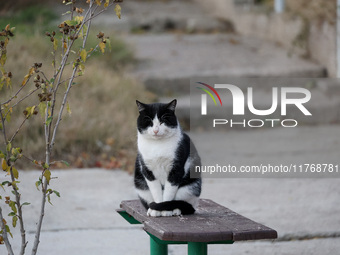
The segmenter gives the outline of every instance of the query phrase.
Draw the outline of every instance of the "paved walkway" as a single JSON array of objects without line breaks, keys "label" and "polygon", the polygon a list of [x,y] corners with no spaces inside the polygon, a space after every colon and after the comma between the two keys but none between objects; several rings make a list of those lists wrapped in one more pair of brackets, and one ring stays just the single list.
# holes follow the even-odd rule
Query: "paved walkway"
[{"label": "paved walkway", "polygon": [[[340,179],[318,179],[314,178],[298,179],[275,179],[271,178],[241,179],[204,179],[202,197],[211,199],[241,214],[275,229],[279,233],[279,238],[276,242],[264,241],[235,243],[231,245],[216,245],[209,248],[211,254],[303,254],[316,255],[320,254],[329,255],[338,254],[340,247],[340,184]],[[59,178],[52,181],[52,188],[58,190],[61,194],[61,198],[52,197],[53,206],[48,204],[41,239],[39,254],[57,255],[98,254],[104,255],[121,254],[149,254],[149,243],[148,238],[139,225],[130,225],[118,215],[115,211],[119,206],[121,200],[137,198],[133,188],[133,177],[125,172],[120,170],[86,169],[52,171],[54,176]],[[301,127],[300,131],[305,133],[305,138],[313,141],[314,146],[309,151],[320,151],[320,157],[329,153],[329,157],[339,159],[340,143],[340,126],[320,126],[318,127]],[[28,250],[31,246],[35,224],[39,209],[40,196],[34,184],[40,173],[36,171],[20,172],[21,183],[20,188],[23,195],[22,200],[31,202],[31,205],[24,207],[26,227],[29,242]],[[227,137],[233,147],[236,145],[235,141],[245,139],[252,144],[262,137],[256,132],[248,132],[244,139],[244,132],[234,131]],[[289,148],[270,148],[273,154],[282,153],[286,161],[294,159],[295,155],[304,155],[309,152],[295,143],[294,138],[291,145],[295,148],[294,153],[286,153]],[[170,254],[185,254],[186,248],[178,246],[170,247]],[[279,129],[264,131],[263,136],[273,137]],[[191,135],[196,141],[198,137],[204,138],[204,134],[195,134]],[[4,246],[0,246],[0,254],[6,254]],[[243,151],[244,155],[237,155],[244,158],[249,156],[247,151]],[[13,244],[17,251],[19,243]],[[280,139],[285,139],[284,133]],[[14,231],[17,238],[18,233]],[[200,153],[205,154],[206,150]]]}]

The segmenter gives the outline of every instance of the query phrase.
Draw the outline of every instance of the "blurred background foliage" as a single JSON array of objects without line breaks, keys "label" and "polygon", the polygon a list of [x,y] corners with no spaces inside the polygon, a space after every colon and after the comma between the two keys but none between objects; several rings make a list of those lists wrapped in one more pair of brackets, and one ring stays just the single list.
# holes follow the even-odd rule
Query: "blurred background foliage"
[{"label": "blurred background foliage", "polygon": [[[134,162],[137,112],[135,102],[136,98],[144,98],[151,101],[155,99],[154,95],[145,91],[139,82],[127,76],[126,72],[134,63],[134,53],[123,41],[116,37],[113,29],[98,27],[93,26],[87,45],[87,49],[93,48],[98,42],[96,35],[99,31],[103,31],[111,39],[111,52],[107,51],[104,55],[99,52],[94,53],[87,62],[84,76],[78,78],[69,98],[70,111],[64,115],[55,146],[54,160],[67,160],[72,167],[91,167],[122,168],[132,171]],[[61,11],[53,7],[60,4],[54,1],[36,0],[0,1],[0,24],[2,29],[8,24],[16,28],[15,35],[9,43],[7,57],[7,70],[11,71],[13,75],[12,86],[14,91],[21,83],[29,68],[36,62],[43,63],[43,71],[50,75],[52,70],[52,45],[48,37],[44,35],[46,31],[58,30],[57,26],[61,21]],[[44,150],[43,121],[42,116],[38,115],[27,121],[29,122],[17,138],[16,142],[23,150],[25,155],[38,160],[45,156],[41,154]],[[22,120],[25,106],[14,110],[22,117],[12,119],[10,128],[13,132]],[[21,160],[20,167],[26,169],[35,168],[29,161]],[[25,87],[27,94],[34,86],[33,81]],[[65,164],[61,164],[56,167],[65,168]],[[5,99],[7,95],[1,95],[1,100]]]}]

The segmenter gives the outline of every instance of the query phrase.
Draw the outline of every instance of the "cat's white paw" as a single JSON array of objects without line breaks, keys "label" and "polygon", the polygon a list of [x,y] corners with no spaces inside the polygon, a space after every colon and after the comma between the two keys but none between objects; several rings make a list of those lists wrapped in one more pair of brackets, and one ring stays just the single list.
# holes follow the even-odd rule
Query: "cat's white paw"
[{"label": "cat's white paw", "polygon": [[162,211],[161,214],[161,216],[166,217],[173,216],[173,211]]},{"label": "cat's white paw", "polygon": [[160,217],[161,216],[161,212],[159,211],[154,210],[149,208],[147,212],[147,216],[156,217]]},{"label": "cat's white paw", "polygon": [[175,209],[172,211],[172,215],[175,216],[180,216],[181,214],[181,210],[179,209]]}]

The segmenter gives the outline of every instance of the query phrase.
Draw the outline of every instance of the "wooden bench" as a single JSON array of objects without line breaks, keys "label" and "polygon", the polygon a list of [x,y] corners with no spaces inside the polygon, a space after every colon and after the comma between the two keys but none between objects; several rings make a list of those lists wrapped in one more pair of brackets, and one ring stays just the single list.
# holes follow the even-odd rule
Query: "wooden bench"
[{"label": "wooden bench", "polygon": [[239,214],[208,199],[200,199],[199,205],[197,211],[192,215],[172,217],[147,217],[145,208],[142,205],[139,200],[122,201],[120,206],[121,208],[116,211],[125,218],[130,224],[144,224],[143,229],[150,235],[150,255],[166,255],[168,251],[168,244],[188,244],[188,255],[207,255],[207,244],[231,244],[235,241],[255,240],[264,239],[273,239],[277,238],[277,231],[255,222]]}]

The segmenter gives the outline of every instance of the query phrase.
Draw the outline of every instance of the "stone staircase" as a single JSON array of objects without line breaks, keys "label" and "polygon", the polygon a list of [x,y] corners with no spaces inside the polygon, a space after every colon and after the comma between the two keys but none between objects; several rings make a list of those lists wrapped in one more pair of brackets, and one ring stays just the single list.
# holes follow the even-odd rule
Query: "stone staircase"
[{"label": "stone staircase", "polygon": [[[282,86],[278,84],[272,84],[276,77],[285,78],[285,81],[290,77],[301,78],[323,78],[327,76],[327,72],[324,67],[308,59],[303,59],[296,55],[289,55],[287,50],[273,43],[250,37],[240,36],[235,32],[232,24],[227,24],[215,19],[209,15],[193,1],[132,1],[123,3],[123,19],[121,25],[117,27],[125,41],[133,47],[138,62],[131,74],[143,82],[146,88],[156,94],[160,101],[167,101],[173,98],[178,98],[177,115],[188,127],[190,118],[190,106],[196,108],[200,107],[200,100],[190,100],[190,79],[201,81],[210,79],[224,83],[231,79],[249,78],[249,83],[254,83],[253,77],[257,78],[257,84],[253,85],[255,96],[254,101],[258,109],[269,109],[271,102],[271,88]],[[313,81],[313,85],[303,84],[294,78],[291,82],[285,82],[285,86],[307,87],[312,93],[312,100],[306,105],[313,115],[312,119],[299,116],[298,108],[292,110],[287,118],[298,118],[302,124],[313,124],[340,123],[340,86],[337,81],[328,79],[318,79]],[[246,81],[241,89],[246,91]],[[228,104],[233,104],[230,100]]]}]

